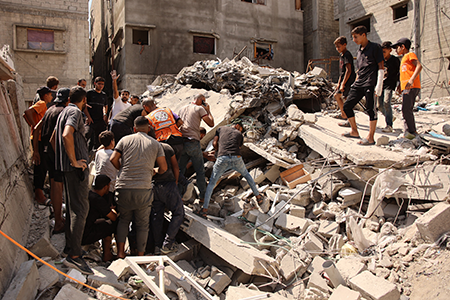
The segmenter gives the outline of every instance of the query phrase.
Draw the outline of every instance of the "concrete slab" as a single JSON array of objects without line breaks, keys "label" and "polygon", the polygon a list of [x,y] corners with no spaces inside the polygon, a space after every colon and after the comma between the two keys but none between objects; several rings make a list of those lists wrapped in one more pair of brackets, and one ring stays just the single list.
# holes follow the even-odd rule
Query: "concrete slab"
[{"label": "concrete slab", "polygon": [[[55,284],[59,281],[59,275],[57,272],[46,265],[42,265],[38,270],[39,274],[39,290],[41,291]],[[55,264],[53,262],[49,262],[49,264],[56,268]]]},{"label": "concrete slab", "polygon": [[21,264],[19,269],[13,279],[9,287],[6,291],[2,299],[5,300],[31,300],[35,299],[38,290],[39,284],[39,273],[36,264],[34,260],[30,260]]},{"label": "concrete slab", "polygon": [[294,233],[298,235],[302,234],[306,229],[308,226],[312,224],[312,221],[308,219],[304,218],[300,218],[290,215],[283,213],[277,219],[275,223],[276,226],[292,233]]},{"label": "concrete slab", "polygon": [[47,257],[56,258],[59,256],[59,252],[56,249],[52,244],[48,238],[44,237],[31,247],[28,249],[35,254],[40,257]]},{"label": "concrete slab", "polygon": [[423,215],[417,219],[415,223],[420,234],[425,241],[432,243],[436,241],[443,233],[450,231],[450,205],[443,202],[438,204],[431,209]]},{"label": "concrete slab", "polygon": [[360,300],[361,296],[359,292],[354,291],[342,285],[339,285],[333,292],[329,299],[330,300]]},{"label": "concrete slab", "polygon": [[367,269],[366,265],[363,263],[361,261],[358,257],[352,256],[348,256],[350,257],[345,257],[340,259],[336,264],[336,267],[346,282],[350,281],[349,280]]},{"label": "concrete slab", "polygon": [[168,254],[168,256],[172,261],[176,262],[180,260],[193,260],[197,255],[201,247],[201,244],[197,241],[193,239],[191,239],[178,245],[178,250],[175,252]]},{"label": "concrete slab", "polygon": [[95,298],[89,296],[89,295],[82,292],[71,285],[69,284],[65,284],[61,289],[53,300],[68,300],[66,299],[75,300],[95,300]]},{"label": "concrete slab", "polygon": [[396,285],[374,275],[369,271],[365,271],[350,279],[349,283],[351,288],[356,291],[360,292],[363,297],[373,300],[398,300],[400,297],[400,292],[397,290]]}]

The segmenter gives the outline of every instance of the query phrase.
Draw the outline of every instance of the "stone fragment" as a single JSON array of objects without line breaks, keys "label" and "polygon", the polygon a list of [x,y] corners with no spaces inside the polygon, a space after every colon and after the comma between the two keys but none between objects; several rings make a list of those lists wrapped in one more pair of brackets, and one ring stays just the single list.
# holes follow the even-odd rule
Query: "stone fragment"
[{"label": "stone fragment", "polygon": [[317,216],[323,213],[327,208],[327,204],[324,202],[323,201],[315,203],[313,207],[313,211],[312,211],[315,216]]},{"label": "stone fragment", "polygon": [[280,166],[276,165],[272,165],[264,174],[265,179],[266,178],[273,183],[280,177],[280,169],[279,171]]},{"label": "stone fragment", "polygon": [[[266,221],[271,217],[267,214],[259,214],[257,217],[256,224],[255,222],[256,227],[266,231],[269,232],[271,232],[273,227],[274,219],[275,218],[272,218],[267,222]],[[267,223],[263,223],[265,222]]]},{"label": "stone fragment", "polygon": [[435,206],[423,215],[417,219],[415,223],[422,238],[426,241],[432,243],[436,241],[443,233],[450,231],[450,205],[444,202],[441,202]]},{"label": "stone fragment", "polygon": [[379,260],[378,265],[385,268],[391,268],[393,267],[393,263],[392,262],[387,255],[383,255],[381,259]]},{"label": "stone fragment", "polygon": [[338,270],[346,282],[347,282],[352,278],[364,271],[367,270],[366,265],[363,263],[361,261],[358,257],[354,256],[346,256],[348,257],[341,258],[336,264],[336,266]]},{"label": "stone fragment", "polygon": [[381,137],[377,138],[376,145],[378,146],[387,145],[389,144],[389,140],[390,140],[388,136],[382,135]]},{"label": "stone fragment", "polygon": [[308,289],[312,288],[316,288],[321,291],[327,293],[329,290],[329,288],[326,281],[319,273],[313,272],[310,277],[308,283],[307,287]]},{"label": "stone fragment", "polygon": [[361,296],[359,292],[354,291],[342,285],[339,285],[333,292],[329,299],[330,300],[360,300]]},{"label": "stone fragment", "polygon": [[305,218],[306,209],[304,207],[296,205],[291,205],[289,210],[289,214],[294,216],[297,217],[301,218]]},{"label": "stone fragment", "polygon": [[290,120],[297,121],[303,121],[304,117],[304,113],[299,109],[298,108],[295,104],[291,104],[288,108],[287,110],[287,114]]},{"label": "stone fragment", "polygon": [[217,295],[221,294],[224,289],[231,283],[231,279],[224,273],[220,271],[212,275],[211,279],[208,284],[208,286],[212,288],[216,293]]},{"label": "stone fragment", "polygon": [[304,114],[304,121],[308,123],[316,123],[317,121],[317,115],[313,113],[308,113]]},{"label": "stone fragment", "polygon": [[330,239],[328,245],[329,250],[337,252],[340,252],[341,249],[344,244],[345,244],[343,236],[340,234],[334,234]]},{"label": "stone fragment", "polygon": [[340,229],[340,227],[338,223],[333,221],[323,220],[321,220],[318,232],[324,236],[325,237],[329,238],[335,234],[338,234]]},{"label": "stone fragment", "polygon": [[320,274],[324,269],[323,267],[323,263],[326,261],[321,257],[319,256],[315,256],[311,263],[308,267],[307,269],[309,273],[311,273],[315,272]]},{"label": "stone fragment", "polygon": [[[261,169],[259,168],[255,168],[249,171],[249,172],[256,184],[259,184],[265,180],[265,176]],[[241,180],[240,179],[240,184],[242,188],[246,190],[246,189],[250,188],[249,184],[248,184],[246,179],[243,176]]]},{"label": "stone fragment", "polygon": [[382,267],[377,267],[375,270],[375,275],[378,277],[386,279],[389,277],[390,273],[391,272],[387,269]]},{"label": "stone fragment", "polygon": [[[123,297],[123,292],[120,291],[112,286],[104,284],[105,285],[102,285],[98,288],[99,291],[98,291],[96,291],[96,295],[97,299],[102,300],[113,300],[117,299],[116,297]],[[113,296],[110,296],[106,295],[100,292],[98,292],[101,291],[105,292]],[[114,296],[116,296],[115,297],[111,297]]]},{"label": "stone fragment", "polygon": [[293,248],[285,255],[281,261],[280,266],[280,272],[283,277],[288,281],[290,280],[297,274],[298,277],[301,277],[306,271],[311,261],[311,259],[306,252],[299,249],[295,249]]},{"label": "stone fragment", "polygon": [[362,193],[360,190],[350,187],[345,187],[338,191],[339,196],[343,199],[342,201],[341,208],[344,208],[355,204],[360,203],[362,197]]},{"label": "stone fragment", "polygon": [[214,216],[219,216],[221,208],[219,204],[215,202],[211,203],[210,203],[208,207],[208,214]]},{"label": "stone fragment", "polygon": [[[75,269],[70,269],[67,273],[67,275],[83,283],[86,283],[87,277],[84,275],[79,271]],[[66,277],[65,276],[64,282],[73,284],[76,288],[77,287],[82,285],[73,280]]]},{"label": "stone fragment", "polygon": [[302,190],[292,199],[291,204],[297,205],[305,207],[308,206],[311,200],[311,192],[312,188],[309,185],[305,184],[300,184],[302,185],[297,185],[296,189],[290,190],[289,193],[291,195],[295,195],[298,191]]},{"label": "stone fragment", "polygon": [[443,131],[445,135],[450,136],[450,124],[448,123],[447,123],[443,125],[442,130]]},{"label": "stone fragment", "polygon": [[[39,275],[39,290],[41,291],[55,284],[59,281],[59,274],[54,270],[48,266],[47,265],[43,265],[38,269]],[[49,264],[56,268],[55,264],[53,262],[49,262]]]},{"label": "stone fragment", "polygon": [[89,296],[89,295],[82,292],[71,285],[69,284],[65,284],[61,289],[53,300],[69,300],[67,299],[74,300],[95,300],[95,298]]},{"label": "stone fragment", "polygon": [[131,272],[134,273],[131,269],[131,268],[128,264],[124,259],[118,259],[114,261],[113,261],[109,267],[108,266],[108,270],[112,271],[116,276],[119,280],[124,276]]},{"label": "stone fragment", "polygon": [[277,219],[275,223],[276,226],[292,233],[298,234],[298,235],[304,232],[308,226],[312,224],[312,221],[308,219],[304,218],[300,218],[290,215],[283,213]]},{"label": "stone fragment", "polygon": [[271,208],[268,213],[269,216],[273,216],[276,212],[278,214],[273,218],[277,218],[280,214],[284,213],[288,210],[290,209],[290,205],[288,203],[286,206],[286,202],[283,200],[281,200],[281,201],[277,203],[273,210]]},{"label": "stone fragment", "polygon": [[260,213],[259,210],[255,209],[251,209],[253,210],[250,210],[246,216],[245,216],[249,222],[254,223],[256,222],[257,218]]},{"label": "stone fragment", "polygon": [[22,263],[19,269],[13,279],[11,283],[5,293],[2,299],[5,300],[31,300],[35,299],[38,289],[40,285],[39,278],[39,273],[36,264],[34,260],[30,260]]},{"label": "stone fragment", "polygon": [[125,290],[125,286],[123,283],[119,282],[117,276],[111,271],[103,267],[95,267],[94,269],[93,267],[94,275],[90,275],[88,276],[88,280],[93,287],[99,287],[104,284],[113,286],[114,287],[122,291]]},{"label": "stone fragment", "polygon": [[356,291],[360,292],[363,297],[374,300],[397,300],[400,298],[400,294],[395,284],[393,284],[385,280],[374,275],[369,271],[365,271],[350,279],[349,283],[351,288]]},{"label": "stone fragment", "polygon": [[35,254],[40,257],[46,257],[57,258],[59,255],[59,253],[55,248],[47,237],[42,237],[38,242],[28,249]]},{"label": "stone fragment", "polygon": [[305,242],[304,247],[307,252],[313,257],[322,254],[322,253],[324,249],[322,241],[317,235],[311,232],[309,233],[308,234],[308,240]]}]

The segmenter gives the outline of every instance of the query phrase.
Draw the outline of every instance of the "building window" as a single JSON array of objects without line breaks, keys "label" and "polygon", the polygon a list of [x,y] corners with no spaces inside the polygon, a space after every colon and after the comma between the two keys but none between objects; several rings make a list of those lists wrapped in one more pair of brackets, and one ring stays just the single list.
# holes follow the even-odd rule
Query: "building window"
[{"label": "building window", "polygon": [[28,49],[37,50],[54,50],[54,31],[52,30],[40,29],[34,29],[28,28],[27,31],[27,47]]},{"label": "building window", "polygon": [[365,26],[367,30],[367,32],[370,32],[371,22],[370,21],[370,17],[363,19],[351,24],[352,28],[353,29],[359,26]]},{"label": "building window", "polygon": [[215,38],[210,37],[198,36],[193,36],[193,52],[195,53],[210,54],[215,54]]},{"label": "building window", "polygon": [[274,54],[272,44],[260,43],[254,43],[254,58],[272,60]]},{"label": "building window", "polygon": [[406,3],[402,4],[404,5],[396,6],[392,7],[393,11],[393,20],[398,20],[404,18],[406,18],[408,14],[408,4]]},{"label": "building window", "polygon": [[242,2],[246,2],[251,3],[264,5],[266,4],[266,0],[241,0]]},{"label": "building window", "polygon": [[132,29],[132,32],[133,44],[140,45],[149,45],[149,32],[148,30],[136,29]]}]

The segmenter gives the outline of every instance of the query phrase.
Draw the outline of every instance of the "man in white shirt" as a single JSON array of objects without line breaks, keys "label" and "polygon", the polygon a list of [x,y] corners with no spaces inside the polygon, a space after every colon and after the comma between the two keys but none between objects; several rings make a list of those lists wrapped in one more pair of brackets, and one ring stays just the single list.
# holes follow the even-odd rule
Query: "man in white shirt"
[{"label": "man in white shirt", "polygon": [[120,76],[121,75],[117,75],[116,70],[111,71],[111,75],[113,82],[113,99],[114,99],[110,115],[109,122],[120,112],[126,108],[131,106],[131,103],[128,102],[130,94],[129,90],[125,90],[125,89],[121,91],[120,96],[119,95],[117,84],[117,80]]}]

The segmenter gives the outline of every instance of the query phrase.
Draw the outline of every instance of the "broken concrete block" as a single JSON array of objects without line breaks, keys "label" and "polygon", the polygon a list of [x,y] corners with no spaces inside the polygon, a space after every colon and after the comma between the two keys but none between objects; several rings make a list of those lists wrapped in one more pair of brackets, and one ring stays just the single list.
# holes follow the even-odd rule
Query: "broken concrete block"
[{"label": "broken concrete block", "polygon": [[245,217],[246,217],[249,222],[254,223],[256,222],[257,218],[260,213],[259,210],[253,209],[249,211]]},{"label": "broken concrete block", "polygon": [[316,123],[317,121],[317,115],[313,113],[308,113],[304,114],[304,121],[308,123]]},{"label": "broken concrete block", "polygon": [[315,76],[318,77],[326,79],[327,75],[326,71],[323,69],[319,67],[314,67],[314,69],[308,73],[310,73],[310,74]]},{"label": "broken concrete block", "polygon": [[[249,173],[252,177],[254,180],[256,184],[259,184],[265,180],[265,176],[261,169],[259,168],[255,168],[251,170],[250,169]],[[244,177],[240,180],[240,184],[242,188],[246,190],[246,189],[250,188],[249,184],[248,184],[246,179]]]},{"label": "broken concrete block", "polygon": [[289,214],[300,218],[305,218],[306,209],[304,207],[296,205],[291,205],[290,207]]},{"label": "broken concrete block", "polygon": [[46,237],[42,237],[38,242],[28,249],[35,254],[40,257],[46,257],[57,258],[59,255],[59,253],[51,243],[49,239]]},{"label": "broken concrete block", "polygon": [[[86,283],[86,276],[84,275],[79,271],[75,269],[70,269],[68,273],[67,271],[67,275],[83,283]],[[66,277],[64,280],[67,283],[71,283],[75,285],[75,286],[79,285],[79,283],[70,279]]]},{"label": "broken concrete block", "polygon": [[218,203],[214,202],[215,203],[210,203],[208,207],[208,214],[214,216],[219,216],[220,214],[221,207],[220,206]]},{"label": "broken concrete block", "polygon": [[108,270],[112,271],[116,276],[119,280],[124,276],[131,272],[135,272],[131,271],[131,267],[128,264],[124,259],[118,259],[114,261],[113,261],[109,267],[108,266]]},{"label": "broken concrete block", "polygon": [[[273,227],[274,219],[275,218],[272,218],[267,222],[266,221],[271,217],[267,214],[259,214],[256,221],[256,228],[259,228],[266,231],[271,232]],[[267,223],[263,223],[265,222]],[[261,225],[262,224],[264,225]]]},{"label": "broken concrete block", "polygon": [[307,287],[308,289],[313,288],[315,288],[323,292],[327,293],[329,290],[329,288],[326,281],[319,273],[313,272],[310,277],[308,283]]},{"label": "broken concrete block", "polygon": [[[309,186],[305,187],[306,184],[302,185],[297,186],[297,188],[290,191],[290,195],[295,195],[292,200],[291,204],[297,205],[305,207],[308,206],[311,200],[311,192],[312,188]],[[298,190],[302,191],[297,194],[296,194]]]},{"label": "broken concrete block", "polygon": [[292,131],[284,129],[278,133],[278,140],[279,142],[283,142],[287,140],[285,139],[288,139],[292,132]]},{"label": "broken concrete block", "polygon": [[333,292],[329,299],[330,300],[360,300],[361,296],[359,292],[354,291],[342,285],[339,285]]},{"label": "broken concrete block", "polygon": [[67,284],[63,286],[54,299],[55,300],[68,300],[66,299],[75,300],[95,300],[95,298],[89,296],[89,295],[82,292],[71,285]]},{"label": "broken concrete block", "polygon": [[291,104],[288,108],[287,110],[287,114],[290,120],[297,121],[303,121],[303,118],[304,114],[295,104]]},{"label": "broken concrete block", "polygon": [[[112,286],[105,284],[103,285],[102,285],[98,288],[99,291],[97,291],[96,290],[96,295],[97,299],[102,300],[113,300],[117,299],[116,297],[123,297],[123,292],[120,291]],[[108,296],[100,292],[98,292],[101,291],[103,291],[113,296]],[[116,296],[115,297],[111,297],[114,296]]]},{"label": "broken concrete block", "polygon": [[376,144],[377,146],[388,145],[390,140],[388,136],[382,135],[381,137],[377,138]]},{"label": "broken concrete block", "polygon": [[169,254],[167,256],[175,262],[176,262],[180,260],[186,260],[188,261],[193,260],[199,251],[201,247],[201,244],[197,241],[193,239],[191,239],[178,245],[178,250]]},{"label": "broken concrete block", "polygon": [[374,300],[397,300],[400,298],[400,294],[395,284],[393,284],[384,279],[378,277],[374,275],[369,271],[365,271],[354,277],[352,277],[349,282],[352,289],[360,292],[363,297]]},{"label": "broken concrete block", "polygon": [[312,221],[308,219],[304,218],[300,218],[290,215],[283,213],[277,219],[275,223],[276,226],[292,233],[294,233],[299,235],[305,231],[308,226],[312,224]]},{"label": "broken concrete block", "polygon": [[435,206],[423,215],[417,219],[415,223],[423,239],[428,242],[434,242],[444,233],[450,231],[450,205],[444,202],[441,202]]},{"label": "broken concrete block", "polygon": [[338,195],[343,199],[342,201],[341,208],[346,208],[346,207],[360,203],[362,197],[362,193],[360,190],[350,187],[343,187],[343,188],[339,190]]},{"label": "broken concrete block", "polygon": [[318,232],[324,236],[325,237],[329,238],[335,234],[338,234],[340,229],[340,227],[338,223],[333,221],[323,220],[321,220]]},{"label": "broken concrete block", "polygon": [[324,269],[323,267],[323,263],[326,261],[321,257],[319,256],[315,256],[311,263],[308,267],[308,272],[311,273],[315,272],[320,274]]},{"label": "broken concrete block", "polygon": [[312,256],[314,257],[318,255],[322,254],[322,253],[324,249],[322,241],[318,236],[311,232],[309,233],[308,234],[308,240],[305,242],[304,247],[307,252]]},{"label": "broken concrete block", "polygon": [[312,211],[315,216],[317,216],[321,214],[326,210],[328,205],[324,202],[322,201],[314,204],[313,209]]},{"label": "broken concrete block", "polygon": [[280,166],[276,165],[272,165],[264,174],[265,178],[266,178],[273,183],[280,177],[280,169],[279,171]]},{"label": "broken concrete block", "polygon": [[273,216],[276,212],[277,213],[275,217],[274,215],[274,219],[276,219],[280,214],[284,213],[291,208],[289,204],[286,205],[286,201],[282,200],[279,202],[278,202],[274,208],[269,210],[269,212],[267,213],[269,216]]},{"label": "broken concrete block", "polygon": [[93,267],[94,275],[90,275],[88,276],[88,280],[93,287],[99,287],[104,284],[113,286],[114,287],[122,291],[126,290],[125,289],[125,285],[123,283],[119,282],[117,277],[114,272],[111,271],[103,267],[95,267],[94,269]]},{"label": "broken concrete block", "polygon": [[334,234],[330,239],[328,245],[329,250],[339,252],[344,244],[345,244],[343,236],[340,234]]},{"label": "broken concrete block", "polygon": [[30,260],[22,263],[19,269],[13,279],[11,283],[5,293],[2,299],[7,300],[31,300],[35,299],[39,286],[39,273],[36,264],[34,260]]},{"label": "broken concrete block", "polygon": [[[43,265],[38,269],[39,275],[39,290],[41,291],[55,284],[59,281],[59,274],[54,270],[48,266],[47,265]],[[49,262],[49,264],[56,268],[55,264],[53,262]]]},{"label": "broken concrete block", "polygon": [[297,274],[298,277],[301,277],[306,271],[311,261],[311,259],[306,252],[298,249],[292,249],[282,258],[280,265],[280,272],[283,277],[288,281],[290,280]]},{"label": "broken concrete block", "polygon": [[231,279],[224,273],[220,271],[213,275],[212,275],[211,279],[208,284],[208,286],[212,288],[216,293],[217,295],[221,294],[224,289],[231,283]]},{"label": "broken concrete block", "polygon": [[361,261],[358,257],[352,256],[346,256],[348,257],[341,258],[336,264],[336,266],[338,270],[346,282],[347,282],[352,278],[364,271],[367,270],[366,265],[363,263]]},{"label": "broken concrete block", "polygon": [[248,233],[248,229],[245,225],[246,223],[238,218],[239,217],[230,216],[226,216],[225,218],[224,225],[224,229],[228,232],[240,238],[241,237]]}]

